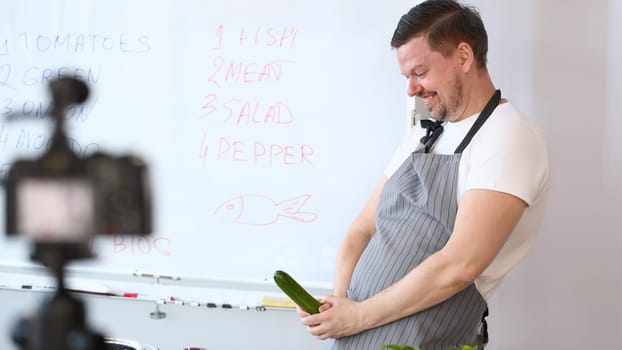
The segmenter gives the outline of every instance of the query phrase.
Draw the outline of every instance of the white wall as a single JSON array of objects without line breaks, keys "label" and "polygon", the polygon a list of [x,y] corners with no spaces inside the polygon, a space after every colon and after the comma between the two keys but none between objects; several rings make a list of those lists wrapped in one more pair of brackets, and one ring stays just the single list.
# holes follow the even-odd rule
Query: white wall
[{"label": "white wall", "polygon": [[[613,198],[615,200],[613,208],[622,208],[622,140],[619,136],[622,126],[622,119],[620,116],[620,101],[622,101],[622,44],[622,2],[618,1],[610,0],[609,5],[609,15],[607,77],[607,107],[606,134],[604,146],[606,154],[607,178],[608,190],[615,194]],[[622,227],[622,216],[614,214],[613,218],[617,220],[617,228]],[[622,315],[622,303],[619,303],[619,314]],[[618,266],[622,271],[622,262]]]},{"label": "white wall", "polygon": [[622,125],[617,106],[622,97],[620,86],[622,82],[621,66],[622,8],[619,1],[596,1],[530,0],[520,2],[481,0],[472,2],[479,6],[490,33],[490,66],[493,78],[510,99],[539,122],[547,135],[551,160],[551,193],[545,221],[531,253],[522,264],[505,279],[491,305],[491,343],[488,348],[493,350],[534,349],[614,349],[622,343],[622,303],[618,300],[622,296],[621,221],[621,140]]}]

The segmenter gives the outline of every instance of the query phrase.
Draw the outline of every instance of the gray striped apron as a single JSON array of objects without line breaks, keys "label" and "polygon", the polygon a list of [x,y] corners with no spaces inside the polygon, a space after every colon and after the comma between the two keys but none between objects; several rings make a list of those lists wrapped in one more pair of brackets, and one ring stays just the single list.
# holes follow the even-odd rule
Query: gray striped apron
[{"label": "gray striped apron", "polygon": [[[457,180],[461,153],[500,101],[500,91],[497,90],[461,143],[454,154],[432,154],[426,153],[437,137],[428,133],[419,146],[401,166],[387,181],[380,196],[376,217],[377,231],[361,256],[354,270],[347,296],[356,301],[366,300],[399,280],[428,257],[443,248],[453,231],[457,209]],[[487,305],[473,284],[445,301],[408,317],[393,322],[355,335],[336,339],[333,350],[379,350],[382,345],[389,344],[418,346],[423,350],[447,350],[455,346],[467,344],[483,349],[486,341],[480,332]]]}]

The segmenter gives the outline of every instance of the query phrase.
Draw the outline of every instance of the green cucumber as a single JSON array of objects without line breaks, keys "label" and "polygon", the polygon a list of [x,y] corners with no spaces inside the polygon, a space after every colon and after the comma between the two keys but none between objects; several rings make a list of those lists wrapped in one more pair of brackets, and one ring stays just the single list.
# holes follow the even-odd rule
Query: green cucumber
[{"label": "green cucumber", "polygon": [[274,274],[274,280],[284,293],[289,296],[289,298],[303,310],[310,314],[314,314],[319,313],[320,302],[312,296],[286,272],[277,269]]}]

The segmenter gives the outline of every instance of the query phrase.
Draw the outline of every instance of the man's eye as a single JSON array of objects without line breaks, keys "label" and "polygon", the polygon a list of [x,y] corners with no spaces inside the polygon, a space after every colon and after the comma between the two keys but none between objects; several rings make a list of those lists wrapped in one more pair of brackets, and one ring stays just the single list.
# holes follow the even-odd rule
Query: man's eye
[{"label": "man's eye", "polygon": [[425,72],[416,72],[415,71],[414,76],[419,78],[424,76],[427,73]]}]

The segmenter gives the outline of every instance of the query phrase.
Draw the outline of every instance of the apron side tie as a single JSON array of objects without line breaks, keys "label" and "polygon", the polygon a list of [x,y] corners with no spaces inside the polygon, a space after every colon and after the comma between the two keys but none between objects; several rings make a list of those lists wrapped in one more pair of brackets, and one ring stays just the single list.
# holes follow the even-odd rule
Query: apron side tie
[{"label": "apron side tie", "polygon": [[487,344],[489,340],[487,322],[485,318],[489,315],[489,311],[487,307],[482,316],[481,322],[481,326],[480,331],[477,336],[478,341],[482,344],[485,345]]}]

